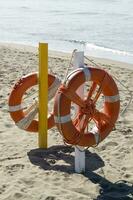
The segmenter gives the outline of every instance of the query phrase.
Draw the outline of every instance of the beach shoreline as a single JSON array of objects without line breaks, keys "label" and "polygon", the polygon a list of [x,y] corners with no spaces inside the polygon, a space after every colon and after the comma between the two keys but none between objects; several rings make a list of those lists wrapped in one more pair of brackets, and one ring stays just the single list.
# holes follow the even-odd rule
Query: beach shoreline
[{"label": "beach shoreline", "polygon": [[[133,194],[133,189],[130,183],[133,183],[133,161],[132,157],[133,153],[133,99],[131,99],[130,107],[127,107],[125,114],[120,116],[113,131],[109,135],[108,137],[95,148],[89,148],[86,152],[86,174],[76,174],[74,171],[74,148],[72,147],[65,146],[59,133],[56,128],[50,129],[48,132],[48,150],[38,149],[38,140],[37,133],[29,133],[20,129],[15,125],[10,116],[8,110],[8,98],[14,84],[17,81],[26,74],[38,71],[38,49],[35,47],[23,45],[5,44],[0,43],[0,128],[0,181],[0,200],[30,200],[28,199],[37,200],[96,200],[106,198],[110,198],[115,199],[116,195],[119,198],[128,198],[131,190]],[[118,63],[111,61],[105,61],[104,59],[90,58],[113,76],[115,76],[121,83],[125,85],[125,89],[118,81],[117,84],[119,89],[121,102],[121,111],[125,109],[131,97],[129,91],[133,94],[133,70],[129,69],[127,64]],[[64,54],[64,53],[49,51],[49,72],[57,76],[62,80],[64,80],[64,75],[68,66],[69,66],[71,54]],[[121,187],[117,187],[120,180],[124,180],[121,185]]]},{"label": "beach shoreline", "polygon": [[[89,58],[89,59],[94,61],[97,64],[111,65],[113,67],[128,68],[126,69],[133,70],[133,64],[128,63],[119,61],[117,61],[110,59],[94,57],[90,56],[86,54],[84,55]],[[26,51],[35,52],[33,53],[38,53],[38,48],[39,47],[30,45],[15,43],[6,42],[8,43],[1,43],[0,41],[0,46],[3,47],[4,47],[21,50]],[[49,50],[49,57],[56,57],[67,58],[71,59],[70,58],[72,54],[73,53],[68,52],[58,51],[53,50]]]}]

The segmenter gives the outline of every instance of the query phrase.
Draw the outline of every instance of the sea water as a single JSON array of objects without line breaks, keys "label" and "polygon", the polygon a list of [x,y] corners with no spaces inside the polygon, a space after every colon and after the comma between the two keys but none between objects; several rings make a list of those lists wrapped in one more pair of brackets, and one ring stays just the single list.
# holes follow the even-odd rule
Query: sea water
[{"label": "sea water", "polygon": [[133,63],[133,0],[37,0],[0,0],[0,42],[13,42],[33,45],[37,46],[39,41],[49,42],[49,48],[53,50],[70,52],[74,49],[84,50],[87,54],[91,56],[107,58],[126,62]]}]

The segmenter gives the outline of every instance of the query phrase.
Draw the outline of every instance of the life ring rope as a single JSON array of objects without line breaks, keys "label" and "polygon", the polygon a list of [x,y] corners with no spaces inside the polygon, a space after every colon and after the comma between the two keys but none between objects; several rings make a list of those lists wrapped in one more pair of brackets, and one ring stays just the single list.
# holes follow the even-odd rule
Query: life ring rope
[{"label": "life ring rope", "polygon": [[17,127],[24,130],[27,129],[37,114],[38,112],[38,106],[35,106],[35,107],[32,111],[28,112],[28,114],[26,116],[16,123],[15,123]]},{"label": "life ring rope", "polygon": [[61,83],[61,81],[57,78],[56,77],[54,81],[48,89],[48,101],[50,101],[54,96]]}]

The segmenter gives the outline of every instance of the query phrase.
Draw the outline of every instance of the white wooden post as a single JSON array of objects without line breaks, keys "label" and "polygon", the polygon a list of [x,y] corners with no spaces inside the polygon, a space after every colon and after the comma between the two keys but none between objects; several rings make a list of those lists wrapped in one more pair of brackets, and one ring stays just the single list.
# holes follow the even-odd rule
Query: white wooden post
[{"label": "white wooden post", "polygon": [[[77,173],[81,173],[85,172],[85,154],[84,147],[79,146],[75,146],[75,172]],[[74,69],[79,68],[83,68],[84,66],[84,52],[80,51],[76,51],[74,55],[73,63]],[[79,96],[83,96],[84,92],[84,86],[81,86],[78,90],[77,92]],[[77,111],[78,108],[79,107],[75,105],[75,110]]]}]

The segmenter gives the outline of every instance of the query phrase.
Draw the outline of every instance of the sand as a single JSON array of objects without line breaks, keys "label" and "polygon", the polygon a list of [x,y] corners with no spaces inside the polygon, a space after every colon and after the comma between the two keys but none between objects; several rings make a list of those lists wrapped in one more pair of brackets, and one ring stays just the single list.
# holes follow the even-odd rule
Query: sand
[{"label": "sand", "polygon": [[[89,148],[86,152],[86,170],[85,174],[76,174],[74,171],[74,148],[72,147],[65,146],[59,133],[56,128],[49,130],[48,139],[48,149],[46,150],[38,149],[38,138],[36,133],[29,133],[19,129],[15,125],[8,112],[7,102],[8,96],[11,92],[11,88],[16,81],[24,75],[38,70],[38,53],[37,48],[22,45],[0,44],[0,200],[30,200],[28,199],[37,200],[106,200],[123,199],[128,200],[133,199],[130,194],[133,193],[133,188],[131,183],[133,183],[133,100],[127,109],[124,115],[119,117],[115,128],[106,139],[95,148]],[[131,92],[133,95],[133,69],[133,65],[129,65],[125,63],[115,62],[110,60],[90,58],[105,69],[112,75],[118,78]],[[63,80],[65,72],[70,60],[70,55],[59,52],[49,52],[49,70]],[[120,91],[121,103],[121,112],[128,103],[130,96],[126,89],[117,83]]]}]

